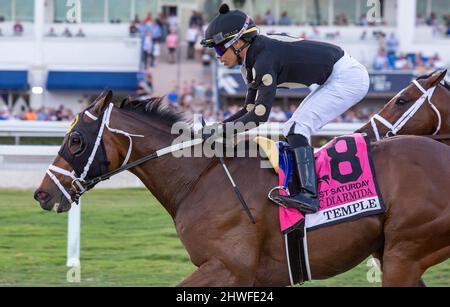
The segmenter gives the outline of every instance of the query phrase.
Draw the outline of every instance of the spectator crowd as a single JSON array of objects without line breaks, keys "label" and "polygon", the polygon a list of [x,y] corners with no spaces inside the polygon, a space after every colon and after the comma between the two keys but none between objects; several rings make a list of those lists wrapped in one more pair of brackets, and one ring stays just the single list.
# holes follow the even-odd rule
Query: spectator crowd
[{"label": "spectator crowd", "polygon": [[378,32],[379,42],[379,50],[374,60],[372,68],[377,71],[384,70],[393,70],[414,71],[419,74],[422,74],[431,70],[441,69],[445,68],[445,64],[441,59],[438,53],[431,55],[425,55],[421,52],[409,52],[407,53],[399,52],[399,41],[393,32],[387,38],[385,33],[381,32]]},{"label": "spectator crowd", "polygon": [[[188,23],[184,37],[187,47],[183,55],[180,51],[180,31],[178,15],[172,13],[160,13],[155,19],[150,12],[143,18],[136,16],[129,26],[129,36],[141,39],[141,76],[139,77],[137,95],[141,99],[148,99],[154,92],[153,67],[158,64],[161,55],[166,54],[167,62],[171,64],[179,63],[181,57],[186,60],[198,62],[208,68],[214,56],[208,49],[201,48],[200,42],[208,23],[201,12],[193,11]],[[184,81],[179,89],[174,85],[172,89],[166,96],[165,103],[180,112],[184,112],[188,117],[198,113],[203,113],[207,123],[222,121],[239,110],[243,106],[233,105],[229,106],[224,110],[218,110],[214,107],[213,90],[210,80],[193,79],[189,81]],[[372,31],[372,38],[379,40],[380,47],[371,67],[375,70],[414,70],[420,73],[445,66],[438,54],[428,55],[413,52],[407,53],[399,52],[399,41],[393,32],[389,35],[379,31]],[[0,120],[59,121],[72,121],[74,116],[72,111],[62,105],[58,108],[42,107],[36,110],[24,106],[20,111],[12,111],[5,105],[0,104]],[[433,27],[433,35],[445,35],[450,36],[450,14],[444,16],[442,21],[438,20],[434,12],[427,18],[417,15],[417,25]],[[376,111],[374,108],[365,107],[349,110],[334,121],[338,122],[367,122]],[[260,25],[273,25],[292,26],[296,24],[285,10],[277,19],[269,9],[264,16],[255,15],[255,24]],[[296,109],[298,105],[290,105],[287,110],[275,104],[270,113],[269,122],[284,122],[288,120]],[[312,29],[311,33],[304,32],[298,36],[304,39],[335,39],[341,36],[339,30],[321,35],[318,25],[323,25],[327,23],[311,23]],[[343,26],[351,25],[362,26],[384,25],[384,22],[374,23],[369,22],[364,14],[354,22],[350,22],[346,14],[340,14],[335,17],[334,25]],[[61,33],[57,33],[52,26],[46,35],[48,37],[86,37],[82,27],[74,34],[67,26]],[[19,19],[13,26],[13,34],[20,37],[25,30]],[[363,29],[360,40],[368,39],[369,30]]]},{"label": "spectator crowd", "polygon": [[[374,106],[373,108],[367,107],[363,107],[361,108],[354,108],[349,110],[334,120],[334,122],[353,123],[361,123],[369,121],[371,117],[378,111]],[[278,122],[283,123],[290,119],[297,108],[297,105],[291,104],[287,110],[283,110],[281,107],[276,105],[272,107],[269,117],[268,122]],[[227,118],[239,110],[243,106],[232,105],[227,108],[227,110],[220,114],[216,114],[217,118],[225,119]]]},{"label": "spectator crowd", "polygon": [[182,56],[189,60],[196,60],[202,63],[206,61],[210,62],[212,59],[209,51],[201,46],[200,42],[206,29],[208,22],[203,17],[202,13],[197,11],[193,11],[188,23],[188,27],[184,36],[187,44],[186,55],[179,54],[180,50],[180,41],[178,20],[178,16],[172,12],[168,15],[161,13],[154,19],[149,12],[146,17],[140,20],[137,14],[135,18],[131,23],[129,27],[129,35],[132,37],[139,37],[141,41],[142,50],[141,61],[142,70],[155,66],[160,56],[165,52],[167,53],[167,62],[172,64],[178,62]]},{"label": "spectator crowd", "polygon": [[14,120],[37,121],[73,121],[74,117],[73,111],[61,104],[58,108],[48,107],[42,107],[36,110],[30,107],[22,106],[19,111],[13,111],[8,108],[5,104],[0,104],[0,120]]}]

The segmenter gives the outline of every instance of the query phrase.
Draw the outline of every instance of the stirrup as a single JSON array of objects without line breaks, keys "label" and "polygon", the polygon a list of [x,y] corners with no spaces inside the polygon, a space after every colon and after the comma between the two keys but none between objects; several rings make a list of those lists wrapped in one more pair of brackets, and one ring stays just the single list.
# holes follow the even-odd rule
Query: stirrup
[{"label": "stirrup", "polygon": [[[282,202],[284,207],[289,208],[294,208],[306,214],[315,213],[319,210],[319,199],[315,198],[309,198],[303,194],[301,193],[295,195],[289,196],[279,195],[277,200],[279,201],[277,202]],[[300,197],[304,198],[304,202],[303,200],[297,198],[302,198]]]},{"label": "stirrup", "polygon": [[281,201],[280,197],[284,196],[278,193],[275,193],[275,191],[281,190],[286,192],[289,196],[289,191],[283,186],[276,186],[269,191],[268,196],[269,199],[278,205],[285,208],[289,208]]}]

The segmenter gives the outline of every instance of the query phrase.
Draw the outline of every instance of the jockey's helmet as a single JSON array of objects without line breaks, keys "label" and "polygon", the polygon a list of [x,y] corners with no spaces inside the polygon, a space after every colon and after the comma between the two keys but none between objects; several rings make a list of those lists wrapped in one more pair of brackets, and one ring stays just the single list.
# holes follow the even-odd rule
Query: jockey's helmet
[{"label": "jockey's helmet", "polygon": [[218,54],[223,55],[224,51],[234,44],[238,39],[242,39],[249,43],[258,35],[258,30],[252,18],[243,12],[238,10],[231,10],[227,4],[222,4],[219,10],[219,14],[214,17],[209,24],[206,30],[204,39],[200,42],[204,47],[215,48]]}]

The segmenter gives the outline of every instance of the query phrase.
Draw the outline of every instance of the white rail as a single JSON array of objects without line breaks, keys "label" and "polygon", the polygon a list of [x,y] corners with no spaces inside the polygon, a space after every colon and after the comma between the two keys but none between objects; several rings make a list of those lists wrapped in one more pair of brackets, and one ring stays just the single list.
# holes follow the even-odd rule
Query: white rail
[{"label": "white rail", "polygon": [[[64,137],[70,125],[69,122],[43,122],[35,121],[37,122],[19,121],[0,121],[0,137],[14,137],[16,146],[20,144],[20,138],[25,137]],[[350,133],[361,127],[363,123],[330,123],[323,127],[316,135],[323,136],[336,136]],[[250,131],[249,134],[253,135],[257,133],[264,135],[268,135],[281,134],[282,123],[268,123],[263,125],[262,125],[255,130]]]},{"label": "white rail", "polygon": [[14,137],[16,146],[20,144],[20,139],[23,137],[64,137],[70,125],[70,122],[56,122],[34,121],[17,121],[14,120],[10,121],[0,121],[0,137]]},{"label": "white rail", "polygon": [[52,157],[56,156],[59,150],[60,146],[40,145],[0,145],[0,157],[4,156],[19,157],[26,157],[30,156],[35,157]]}]

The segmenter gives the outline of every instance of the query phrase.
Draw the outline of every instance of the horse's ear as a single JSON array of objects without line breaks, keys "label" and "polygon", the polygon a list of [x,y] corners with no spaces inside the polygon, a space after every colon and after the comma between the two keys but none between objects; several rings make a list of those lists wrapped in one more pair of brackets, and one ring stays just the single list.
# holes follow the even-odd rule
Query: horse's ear
[{"label": "horse's ear", "polygon": [[124,98],[120,103],[118,107],[121,108],[122,108],[128,104],[129,104],[130,99],[129,95],[128,97]]},{"label": "horse's ear", "polygon": [[107,107],[110,102],[112,101],[113,95],[112,91],[110,90],[104,90],[100,95],[94,102],[95,104],[93,108],[93,112],[97,115],[99,115],[103,113]]},{"label": "horse's ear", "polygon": [[439,70],[435,72],[426,80],[428,87],[429,88],[433,87],[439,84],[445,77],[447,73],[447,70],[445,69],[440,71]]}]

